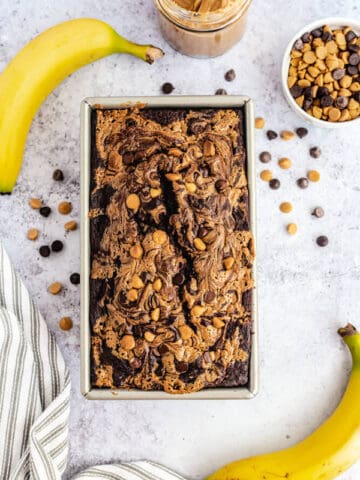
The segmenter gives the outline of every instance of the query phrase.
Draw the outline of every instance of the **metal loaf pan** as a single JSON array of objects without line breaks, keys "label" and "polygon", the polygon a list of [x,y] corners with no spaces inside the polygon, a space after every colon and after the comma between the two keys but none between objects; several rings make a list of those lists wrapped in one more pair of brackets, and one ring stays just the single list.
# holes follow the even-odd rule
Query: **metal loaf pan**
[{"label": "metal loaf pan", "polygon": [[[247,155],[247,171],[249,194],[250,224],[255,240],[256,235],[255,178],[254,155],[254,124],[253,101],[247,96],[181,96],[155,97],[128,97],[88,98],[84,99],[81,105],[81,279],[81,392],[87,399],[100,400],[146,400],[158,400],[162,399],[173,400],[198,399],[202,400],[217,399],[250,399],[256,395],[258,388],[258,335],[257,302],[256,288],[253,290],[252,311],[252,327],[249,381],[248,386],[229,388],[211,388],[192,393],[175,395],[160,391],[151,391],[112,389],[98,389],[91,386],[90,374],[91,336],[89,317],[89,282],[90,262],[89,207],[89,199],[91,139],[91,110],[97,108],[111,109],[122,108],[137,104],[145,104],[147,108],[163,107],[168,108],[223,108],[242,107],[245,115],[245,135]],[[256,260],[252,272],[256,287]]]}]

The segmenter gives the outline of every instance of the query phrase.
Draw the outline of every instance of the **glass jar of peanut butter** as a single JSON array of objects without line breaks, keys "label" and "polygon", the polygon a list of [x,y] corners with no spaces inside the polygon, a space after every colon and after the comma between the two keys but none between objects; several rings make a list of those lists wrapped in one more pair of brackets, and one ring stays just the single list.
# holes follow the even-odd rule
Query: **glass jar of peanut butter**
[{"label": "glass jar of peanut butter", "polygon": [[180,52],[190,56],[204,58],[220,56],[238,42],[244,33],[247,13],[252,0],[154,0],[159,14],[160,27],[165,38],[171,46]]}]

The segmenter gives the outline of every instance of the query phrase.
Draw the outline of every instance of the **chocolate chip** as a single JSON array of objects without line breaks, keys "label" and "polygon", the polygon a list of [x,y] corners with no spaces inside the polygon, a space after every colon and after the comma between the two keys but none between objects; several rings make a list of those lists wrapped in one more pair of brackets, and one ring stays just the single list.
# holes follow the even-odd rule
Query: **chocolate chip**
[{"label": "chocolate chip", "polygon": [[142,364],[141,360],[137,358],[133,358],[130,362],[130,366],[134,369],[136,369],[140,368]]},{"label": "chocolate chip", "polygon": [[360,60],[360,55],[357,53],[352,53],[350,56],[348,61],[350,65],[355,66],[357,66],[359,64]]},{"label": "chocolate chip", "polygon": [[280,181],[277,179],[273,179],[269,181],[269,186],[270,188],[275,190],[280,188]]},{"label": "chocolate chip", "polygon": [[[353,98],[357,101],[360,102],[360,91],[358,92],[357,92],[353,94]],[[359,80],[360,82],[360,79]]]},{"label": "chocolate chip", "polygon": [[327,31],[325,31],[324,33],[323,31],[322,37],[321,37],[323,41],[323,42],[327,42],[333,39],[333,37],[331,33]]},{"label": "chocolate chip", "polygon": [[304,101],[303,105],[303,109],[307,110],[312,106],[313,100],[312,98],[305,98]]},{"label": "chocolate chip", "polygon": [[312,215],[318,218],[320,218],[324,216],[324,211],[322,207],[317,207],[313,210]]},{"label": "chocolate chip", "polygon": [[328,107],[332,105],[334,101],[333,97],[332,97],[329,95],[321,97],[321,98],[320,102],[322,107]]},{"label": "chocolate chip", "polygon": [[144,271],[140,273],[140,277],[144,283],[148,282],[151,278],[151,276],[149,272],[145,271]]},{"label": "chocolate chip", "polygon": [[233,70],[235,69],[230,69],[230,70],[226,72],[225,76],[225,80],[229,82],[233,81],[235,79],[236,75],[235,71]]},{"label": "chocolate chip", "polygon": [[75,285],[78,285],[80,282],[80,274],[78,273],[72,273],[70,276],[70,282]]},{"label": "chocolate chip", "polygon": [[350,31],[346,33],[345,37],[347,42],[351,42],[353,39],[357,38],[357,36],[354,31],[350,30]]},{"label": "chocolate chip", "polygon": [[176,367],[176,369],[179,373],[183,373],[187,372],[188,368],[188,364],[184,362],[177,362]]},{"label": "chocolate chip", "polygon": [[215,186],[216,190],[220,193],[222,193],[226,190],[227,184],[226,180],[220,179],[215,182]]},{"label": "chocolate chip", "polygon": [[318,29],[314,29],[311,33],[314,39],[315,38],[320,38],[322,36],[322,32],[323,33],[321,28],[316,28]]},{"label": "chocolate chip", "polygon": [[171,94],[174,89],[174,87],[171,83],[167,82],[162,85],[162,92],[165,94]]},{"label": "chocolate chip", "polygon": [[317,91],[317,98],[320,98],[324,96],[329,95],[329,93],[330,93],[328,88],[323,86],[321,87],[319,87]]},{"label": "chocolate chip", "polygon": [[49,256],[51,252],[49,246],[44,246],[46,245],[39,247],[39,252],[42,257],[49,257]]},{"label": "chocolate chip", "polygon": [[303,88],[296,84],[290,88],[290,92],[293,98],[297,98],[301,96],[303,93]]},{"label": "chocolate chip", "polygon": [[321,154],[321,149],[318,147],[313,147],[311,148],[310,148],[309,152],[311,157],[315,158],[319,158]]},{"label": "chocolate chip", "polygon": [[167,353],[169,350],[166,344],[160,344],[158,348],[158,350],[161,355]]},{"label": "chocolate chip", "polygon": [[335,78],[333,79],[338,81],[341,80],[345,75],[345,69],[337,68],[332,73],[332,77]]},{"label": "chocolate chip", "polygon": [[321,247],[324,247],[328,245],[329,241],[327,236],[321,235],[316,240],[317,245]]},{"label": "chocolate chip", "polygon": [[208,177],[210,172],[209,173],[209,168],[207,166],[203,166],[199,169],[201,174],[204,178],[207,178]]},{"label": "chocolate chip", "polygon": [[211,356],[209,352],[205,352],[203,355],[203,358],[206,363],[211,363],[212,361]]},{"label": "chocolate chip", "polygon": [[262,163],[268,163],[270,162],[272,157],[270,153],[271,152],[265,151],[260,153],[259,158]]},{"label": "chocolate chip", "polygon": [[347,47],[349,51],[356,53],[360,50],[360,46],[356,44],[349,44],[351,45],[347,45],[349,46]]},{"label": "chocolate chip", "polygon": [[173,284],[176,285],[182,285],[184,283],[185,279],[185,277],[183,273],[177,273],[173,278]]},{"label": "chocolate chip", "polygon": [[302,50],[303,46],[303,42],[301,38],[296,40],[293,46],[294,49],[298,50]]},{"label": "chocolate chip", "polygon": [[299,138],[303,138],[308,134],[308,130],[307,129],[303,127],[300,127],[296,129],[296,134],[297,134]]},{"label": "chocolate chip", "polygon": [[347,97],[342,96],[338,96],[335,101],[335,104],[337,108],[342,109],[346,108],[348,104],[349,101]]},{"label": "chocolate chip", "polygon": [[303,92],[305,98],[312,98],[312,95],[313,91],[312,87],[306,87]]},{"label": "chocolate chip", "polygon": [[305,43],[309,43],[311,40],[311,36],[309,32],[305,32],[302,36],[301,38],[304,44]]},{"label": "chocolate chip", "polygon": [[347,64],[346,70],[347,74],[353,76],[353,75],[357,75],[358,71],[358,68],[356,66],[348,65]]},{"label": "chocolate chip", "polygon": [[39,209],[39,213],[44,217],[48,217],[49,216],[51,212],[51,208],[47,206],[44,206]]},{"label": "chocolate chip", "polygon": [[152,210],[156,208],[161,205],[161,200],[157,197],[155,198],[154,198],[149,202],[144,204],[144,208],[148,210]]},{"label": "chocolate chip", "polygon": [[198,236],[201,238],[205,237],[209,232],[210,231],[206,228],[202,226],[200,226],[198,232]]},{"label": "chocolate chip", "polygon": [[307,178],[303,177],[302,177],[297,180],[297,185],[302,189],[308,188],[309,184],[309,182]]},{"label": "chocolate chip", "polygon": [[206,303],[210,303],[214,300],[216,295],[215,294],[213,291],[206,291],[204,295],[204,300]]},{"label": "chocolate chip", "polygon": [[216,90],[215,95],[227,95],[227,91],[225,89],[221,88],[220,88]]},{"label": "chocolate chip", "polygon": [[63,248],[63,242],[59,240],[56,240],[52,242],[51,247],[52,251],[55,252],[60,252]]},{"label": "chocolate chip", "polygon": [[134,156],[133,154],[129,152],[125,152],[122,156],[122,161],[124,165],[128,165],[127,166],[132,164],[134,160]]},{"label": "chocolate chip", "polygon": [[274,131],[272,130],[268,130],[266,133],[267,137],[269,140],[273,140],[277,138],[278,136],[278,134]]},{"label": "chocolate chip", "polygon": [[62,170],[58,169],[56,169],[53,173],[53,180],[58,181],[62,181],[64,180],[64,176]]}]

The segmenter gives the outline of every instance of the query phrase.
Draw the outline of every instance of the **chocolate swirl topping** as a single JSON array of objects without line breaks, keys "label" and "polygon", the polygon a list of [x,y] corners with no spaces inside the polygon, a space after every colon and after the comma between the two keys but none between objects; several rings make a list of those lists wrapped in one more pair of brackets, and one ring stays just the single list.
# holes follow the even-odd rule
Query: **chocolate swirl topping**
[{"label": "chocolate swirl topping", "polygon": [[93,128],[92,169],[90,204],[91,246],[90,313],[92,329],[92,384],[97,387],[155,390],[164,390],[170,393],[189,393],[208,387],[242,385],[248,383],[248,367],[250,351],[252,268],[254,248],[248,220],[248,194],[245,167],[246,154],[243,141],[243,118],[241,109],[208,110],[146,109],[136,108],[94,111]]}]

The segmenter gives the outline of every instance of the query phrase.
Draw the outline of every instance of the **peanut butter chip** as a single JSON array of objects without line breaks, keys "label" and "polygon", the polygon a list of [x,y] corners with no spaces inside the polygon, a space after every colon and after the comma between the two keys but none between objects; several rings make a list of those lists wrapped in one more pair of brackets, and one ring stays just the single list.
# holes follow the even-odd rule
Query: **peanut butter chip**
[{"label": "peanut butter chip", "polygon": [[198,317],[204,314],[206,309],[205,307],[198,305],[196,305],[191,308],[191,315]]},{"label": "peanut butter chip", "polygon": [[167,239],[167,233],[162,230],[156,230],[153,234],[153,239],[155,243],[161,245],[165,243]]},{"label": "peanut butter chip", "polygon": [[144,337],[147,341],[151,343],[155,338],[155,335],[151,332],[150,331],[146,331],[144,335]]},{"label": "peanut butter chip", "polygon": [[59,322],[59,326],[62,330],[67,331],[71,329],[73,325],[73,322],[71,318],[69,317],[62,317]]},{"label": "peanut butter chip", "polygon": [[308,64],[312,64],[315,63],[316,59],[316,56],[313,51],[306,51],[303,56],[303,60]]},{"label": "peanut butter chip", "polygon": [[73,231],[77,229],[77,222],[73,220],[71,221],[70,221],[66,223],[65,223],[64,227],[66,231]]},{"label": "peanut butter chip", "polygon": [[58,206],[58,212],[61,214],[65,215],[69,214],[72,210],[72,205],[70,202],[64,201],[62,202],[60,202]]},{"label": "peanut butter chip", "polygon": [[295,134],[294,132],[286,130],[285,130],[280,133],[281,138],[286,141],[291,140],[293,137],[294,139]]},{"label": "peanut butter chip", "polygon": [[54,282],[49,286],[48,290],[51,294],[56,295],[61,292],[62,288],[62,284],[58,282]]},{"label": "peanut butter chip", "polygon": [[331,121],[335,122],[339,120],[341,116],[341,111],[339,109],[335,108],[330,108],[330,109],[328,113],[330,121]]},{"label": "peanut butter chip", "polygon": [[27,238],[32,241],[34,241],[38,238],[39,232],[36,228],[32,228],[28,230],[27,234]]},{"label": "peanut butter chip", "polygon": [[136,289],[132,288],[127,293],[127,299],[131,302],[133,302],[137,300],[138,296],[138,291]]},{"label": "peanut butter chip", "polygon": [[155,279],[155,280],[153,284],[153,289],[156,291],[160,291],[162,287],[162,282],[160,278],[159,278]]},{"label": "peanut butter chip", "polygon": [[207,156],[214,156],[216,152],[215,149],[215,147],[213,143],[209,141],[205,141],[203,147],[204,155]]},{"label": "peanut butter chip", "polygon": [[151,319],[154,321],[158,321],[160,317],[160,308],[158,307],[154,309],[151,313]]},{"label": "peanut butter chip", "polygon": [[187,340],[191,338],[194,333],[192,329],[187,325],[183,325],[179,327],[179,331],[180,335],[183,340]]},{"label": "peanut butter chip", "polygon": [[130,209],[136,212],[139,208],[140,204],[140,199],[138,195],[136,194],[130,194],[126,199],[126,206]]},{"label": "peanut butter chip", "polygon": [[291,203],[289,202],[282,202],[279,207],[281,212],[285,213],[289,213],[291,212],[293,208]]},{"label": "peanut butter chip", "polygon": [[235,260],[232,256],[228,257],[223,260],[223,264],[226,270],[230,270],[233,267]]},{"label": "peanut butter chip", "polygon": [[135,274],[132,279],[131,284],[132,287],[138,289],[140,289],[144,287],[144,284],[141,278],[136,274]]},{"label": "peanut butter chip", "polygon": [[290,169],[292,164],[290,159],[285,157],[284,158],[280,158],[278,162],[279,166],[283,169]]},{"label": "peanut butter chip", "polygon": [[206,244],[199,238],[195,238],[194,241],[194,245],[197,250],[201,251],[205,251],[206,249]]},{"label": "peanut butter chip", "polygon": [[124,335],[120,341],[120,344],[123,349],[129,351],[127,350],[131,350],[135,348],[135,341],[133,336],[131,335]]},{"label": "peanut butter chip", "polygon": [[197,189],[196,184],[191,182],[187,183],[185,183],[185,186],[188,192],[189,191],[191,193],[195,193]]},{"label": "peanut butter chip", "polygon": [[215,328],[219,329],[223,327],[226,324],[220,319],[215,317],[213,320],[213,324]]},{"label": "peanut butter chip", "polygon": [[139,259],[143,256],[143,248],[139,245],[138,244],[133,246],[130,249],[130,255],[132,258]]},{"label": "peanut butter chip", "polygon": [[269,182],[272,178],[272,172],[269,170],[262,170],[260,174],[260,178],[264,181]]},{"label": "peanut butter chip", "polygon": [[264,118],[260,117],[256,117],[258,118],[255,118],[255,128],[260,129],[264,128],[265,124],[265,122]]},{"label": "peanut butter chip", "polygon": [[[315,51],[316,55],[316,57],[322,60],[326,58],[327,53],[327,49],[323,46],[318,46]],[[313,63],[312,61],[311,63]]]},{"label": "peanut butter chip", "polygon": [[176,181],[181,179],[182,178],[180,174],[174,173],[169,173],[165,175],[166,177],[169,181]]},{"label": "peanut butter chip", "polygon": [[32,198],[29,200],[29,204],[32,209],[40,209],[42,206],[42,201],[40,199],[36,198]]},{"label": "peanut butter chip", "polygon": [[313,182],[318,182],[320,179],[320,173],[316,170],[310,170],[307,175],[308,179]]},{"label": "peanut butter chip", "polygon": [[151,188],[150,190],[150,194],[151,198],[156,198],[160,196],[162,192],[162,189],[160,188]]},{"label": "peanut butter chip", "polygon": [[295,223],[291,223],[287,225],[287,232],[291,235],[295,235],[297,232],[298,228],[296,224]]}]

